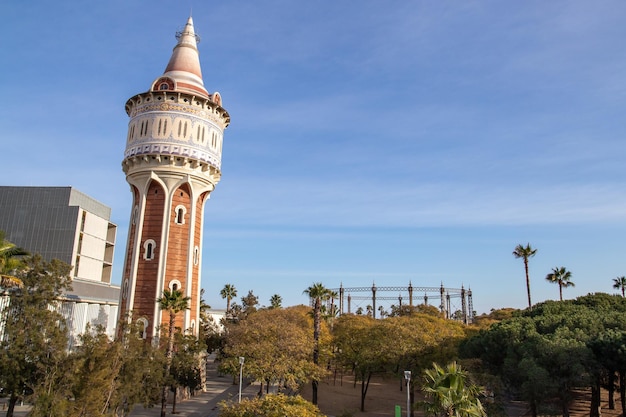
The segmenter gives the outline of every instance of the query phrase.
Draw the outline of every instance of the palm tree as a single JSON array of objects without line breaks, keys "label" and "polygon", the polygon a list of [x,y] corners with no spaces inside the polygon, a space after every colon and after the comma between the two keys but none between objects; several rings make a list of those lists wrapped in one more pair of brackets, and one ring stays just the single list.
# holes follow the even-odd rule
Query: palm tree
[{"label": "palm tree", "polygon": [[553,283],[557,283],[559,285],[560,301],[563,301],[562,290],[565,287],[573,287],[576,285],[570,281],[572,275],[570,271],[567,271],[565,267],[554,267],[551,272],[546,276],[546,280]]},{"label": "palm tree", "polygon": [[22,257],[29,254],[28,252],[5,239],[5,233],[0,230],[0,288],[22,287],[22,281],[13,275],[15,269],[19,266]]},{"label": "palm tree", "polygon": [[[313,334],[314,338],[314,342],[313,361],[315,365],[319,365],[319,341],[321,330],[321,318],[322,302],[328,300],[329,294],[329,290],[320,283],[314,283],[313,285],[306,289],[303,293],[309,296],[313,303],[314,330]],[[312,384],[312,404],[317,405],[318,380],[313,379]]]},{"label": "palm tree", "polygon": [[625,297],[626,283],[626,278],[625,276],[621,276],[613,279],[614,283],[613,288],[617,289],[621,289],[622,297]]},{"label": "palm tree", "polygon": [[335,300],[337,300],[339,296],[338,292],[333,290],[328,290],[328,299],[330,299],[330,313],[331,317],[334,317],[335,307]]},{"label": "palm tree", "polygon": [[478,397],[480,393],[480,388],[469,381],[467,373],[458,366],[455,361],[442,368],[434,362],[433,368],[425,371],[425,383],[423,389],[427,400],[422,403],[427,416],[466,417],[486,417],[487,415]]},{"label": "palm tree", "polygon": [[[174,344],[174,334],[176,317],[179,312],[189,309],[189,304],[190,298],[183,295],[182,291],[177,289],[173,290],[165,289],[163,292],[163,296],[157,299],[160,309],[169,312],[168,343],[166,351],[166,363],[165,374],[167,378],[170,373]],[[167,398],[167,384],[164,384],[162,394],[161,417],[165,417]]]},{"label": "palm tree", "polygon": [[226,284],[222,290],[221,290],[220,294],[222,298],[227,300],[227,304],[226,313],[228,314],[230,311],[230,306],[231,300],[237,296],[237,291],[233,284]]},{"label": "palm tree", "polygon": [[525,247],[520,244],[516,246],[512,254],[517,258],[523,258],[525,270],[526,281],[528,301],[529,309],[532,309],[531,297],[528,264],[528,259],[535,256],[537,249],[532,248],[528,242]]},{"label": "palm tree", "polygon": [[273,309],[280,309],[282,306],[282,298],[280,295],[276,294],[275,294],[271,296],[270,301],[270,308]]}]

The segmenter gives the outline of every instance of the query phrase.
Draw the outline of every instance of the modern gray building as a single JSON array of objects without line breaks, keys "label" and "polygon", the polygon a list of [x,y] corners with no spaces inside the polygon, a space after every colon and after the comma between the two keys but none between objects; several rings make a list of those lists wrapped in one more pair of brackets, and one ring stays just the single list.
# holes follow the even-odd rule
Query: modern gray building
[{"label": "modern gray building", "polygon": [[72,187],[36,187],[0,186],[0,230],[4,231],[7,240],[32,253],[37,253],[47,260],[57,259],[72,265],[73,290],[67,293],[62,301],[61,311],[66,318],[70,332],[70,347],[74,345],[76,336],[84,331],[88,325],[103,325],[109,335],[114,336],[119,300],[119,286],[111,285],[111,277],[117,226],[110,222],[111,209],[103,204]]}]

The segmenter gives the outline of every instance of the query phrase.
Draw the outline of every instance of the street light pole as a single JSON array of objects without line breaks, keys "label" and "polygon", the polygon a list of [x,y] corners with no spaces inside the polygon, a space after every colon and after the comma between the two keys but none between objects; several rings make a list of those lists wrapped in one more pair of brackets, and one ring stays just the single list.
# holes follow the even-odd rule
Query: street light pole
[{"label": "street light pole", "polygon": [[241,403],[242,393],[242,379],[243,367],[245,359],[244,357],[239,357],[240,370],[239,387],[239,398],[238,396],[239,401],[237,402]]},{"label": "street light pole", "polygon": [[406,382],[407,402],[407,417],[410,417],[411,412],[410,395],[410,387],[411,375],[411,371],[404,371],[404,375]]}]

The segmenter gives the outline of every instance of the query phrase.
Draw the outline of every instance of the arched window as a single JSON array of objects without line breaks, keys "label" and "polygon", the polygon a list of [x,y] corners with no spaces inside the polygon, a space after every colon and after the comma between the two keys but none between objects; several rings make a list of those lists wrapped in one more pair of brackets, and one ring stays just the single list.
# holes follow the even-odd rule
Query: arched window
[{"label": "arched window", "polygon": [[167,83],[165,82],[164,82],[159,85],[159,90],[168,90],[169,87]]},{"label": "arched window", "polygon": [[181,225],[185,224],[185,222],[186,208],[182,205],[178,205],[175,209],[175,223]]},{"label": "arched window", "polygon": [[193,261],[194,265],[198,265],[199,261],[199,250],[198,246],[195,246],[194,248],[193,257]]},{"label": "arched window", "polygon": [[171,280],[168,286],[171,291],[181,290],[182,288],[180,281],[176,280],[172,280],[172,282]]},{"label": "arched window", "polygon": [[156,244],[154,240],[150,239],[149,239],[145,241],[143,245],[144,249],[144,254],[143,256],[144,260],[150,260],[154,259],[154,255],[156,247]]},{"label": "arched window", "polygon": [[138,337],[141,339],[145,339],[147,338],[147,334],[148,320],[145,318],[140,318],[137,320],[138,326]]}]

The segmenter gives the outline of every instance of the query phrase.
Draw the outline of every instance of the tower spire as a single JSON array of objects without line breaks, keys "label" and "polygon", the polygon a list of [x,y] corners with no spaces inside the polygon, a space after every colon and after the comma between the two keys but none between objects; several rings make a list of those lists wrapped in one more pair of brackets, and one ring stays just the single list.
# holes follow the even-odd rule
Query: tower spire
[{"label": "tower spire", "polygon": [[[176,37],[178,41],[172,52],[172,54],[162,77],[169,78],[175,82],[174,89],[177,91],[186,92],[194,94],[201,94],[205,97],[210,96],[204,87],[197,45],[200,39],[195,33],[192,18],[190,15],[182,31],[176,33]],[[163,83],[155,83],[152,89],[160,89]]]}]

